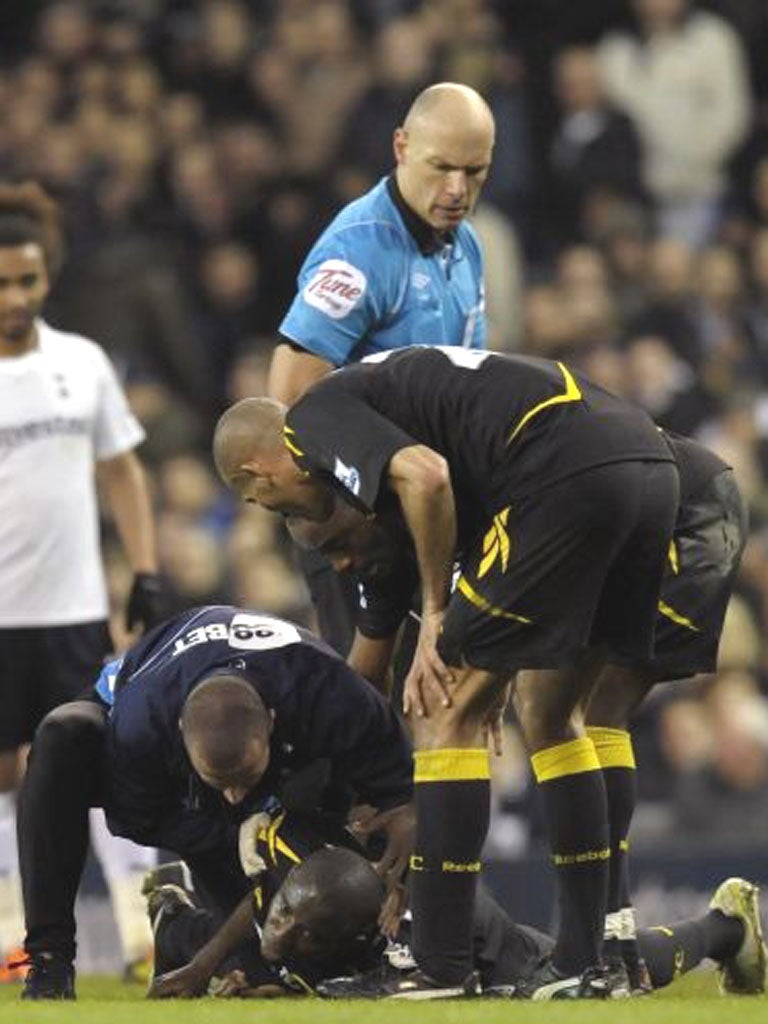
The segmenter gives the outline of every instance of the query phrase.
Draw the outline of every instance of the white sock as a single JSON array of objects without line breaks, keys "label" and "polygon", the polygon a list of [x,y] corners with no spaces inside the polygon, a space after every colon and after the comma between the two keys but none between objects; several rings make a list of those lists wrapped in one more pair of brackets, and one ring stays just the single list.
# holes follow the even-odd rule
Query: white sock
[{"label": "white sock", "polygon": [[0,957],[23,945],[25,927],[16,835],[16,810],[15,793],[1,793],[0,798]]},{"label": "white sock", "polygon": [[128,840],[114,836],[108,831],[103,811],[93,808],[90,812],[91,841],[99,861],[109,889],[115,919],[122,946],[123,959],[126,964],[142,959],[152,948],[152,935],[146,908],[146,902],[140,891],[144,874],[156,865],[156,850],[142,847]]}]

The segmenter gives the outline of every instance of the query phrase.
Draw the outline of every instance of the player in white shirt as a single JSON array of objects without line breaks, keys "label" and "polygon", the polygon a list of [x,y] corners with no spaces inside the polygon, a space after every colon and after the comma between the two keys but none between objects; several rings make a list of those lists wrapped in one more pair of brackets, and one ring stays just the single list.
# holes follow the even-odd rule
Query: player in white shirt
[{"label": "player in white shirt", "polygon": [[[152,626],[160,617],[160,596],[151,508],[143,469],[133,449],[144,439],[143,429],[132,414],[109,359],[94,341],[50,327],[39,317],[62,253],[57,206],[36,184],[0,185],[0,710],[0,954],[19,943],[24,933],[20,904],[15,829],[15,793],[22,778],[25,748],[46,712],[75,697],[95,677],[112,646],[107,623],[108,605],[100,551],[96,479],[112,515],[135,578],[127,612],[128,628]],[[108,835],[102,822],[93,835],[112,894],[127,962],[143,954],[148,935],[136,917],[139,902],[133,892],[135,875],[146,866],[146,853]]]}]

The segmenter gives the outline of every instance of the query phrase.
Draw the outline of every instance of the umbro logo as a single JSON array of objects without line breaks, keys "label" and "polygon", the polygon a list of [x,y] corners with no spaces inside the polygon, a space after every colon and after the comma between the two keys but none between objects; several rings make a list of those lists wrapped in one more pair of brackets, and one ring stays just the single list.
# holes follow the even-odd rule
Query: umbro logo
[{"label": "umbro logo", "polygon": [[412,274],[411,281],[414,287],[418,290],[422,290],[427,287],[431,279],[429,275],[418,271]]}]

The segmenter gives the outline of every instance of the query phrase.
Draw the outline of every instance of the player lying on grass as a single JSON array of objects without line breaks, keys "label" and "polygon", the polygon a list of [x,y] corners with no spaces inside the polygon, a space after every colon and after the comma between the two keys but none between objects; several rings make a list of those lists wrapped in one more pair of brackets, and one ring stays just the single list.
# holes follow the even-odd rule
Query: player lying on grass
[{"label": "player lying on grass", "polygon": [[[676,459],[680,481],[680,502],[667,566],[662,582],[655,629],[653,658],[647,665],[615,671],[610,664],[603,669],[586,701],[586,734],[594,743],[607,789],[610,814],[609,898],[605,932],[604,956],[611,967],[612,990],[639,990],[647,982],[638,956],[627,866],[627,841],[635,802],[636,772],[629,728],[631,717],[650,689],[657,683],[714,671],[724,617],[747,534],[745,509],[730,468],[706,448],[686,438],[664,434]],[[418,581],[414,552],[400,515],[391,508],[371,518],[337,499],[334,514],[321,524],[296,516],[288,518],[289,530],[298,545],[321,551],[339,571],[356,574],[361,594],[358,629],[349,661],[371,681],[383,688],[401,622],[409,612]]]},{"label": "player lying on grass", "polygon": [[[250,832],[251,867],[259,870],[252,891],[220,931],[212,914],[199,905],[180,864],[165,865],[148,876],[146,890],[155,939],[156,974],[149,995],[156,998],[203,995],[209,990],[218,995],[261,997],[317,993],[329,998],[368,997],[364,979],[397,973],[403,977],[412,967],[409,915],[394,928],[388,942],[378,926],[385,894],[381,879],[348,837],[348,848],[327,846],[317,822],[275,810]],[[708,957],[718,965],[722,992],[752,994],[764,991],[766,959],[759,914],[757,885],[734,877],[720,884],[705,915],[639,932],[639,943],[654,988],[664,987]],[[476,906],[473,933],[473,958],[486,996],[525,998],[531,994],[530,982],[555,947],[553,938],[514,922],[481,886]]]},{"label": "player lying on grass", "polygon": [[[251,887],[238,858],[238,826],[293,785],[307,768],[323,759],[333,783],[350,788],[362,802],[378,809],[378,824],[388,838],[378,867],[393,885],[404,872],[412,845],[412,760],[409,740],[389,703],[323,642],[287,621],[242,608],[215,605],[189,610],[153,630],[118,661],[107,664],[89,699],[63,705],[45,719],[36,734],[20,805],[19,831],[27,926],[26,949],[32,961],[22,997],[28,999],[74,998],[75,898],[85,859],[89,806],[104,806],[111,831],[147,845],[168,849],[189,863],[222,915],[229,914]],[[307,807],[322,806],[322,795],[303,793]]]}]

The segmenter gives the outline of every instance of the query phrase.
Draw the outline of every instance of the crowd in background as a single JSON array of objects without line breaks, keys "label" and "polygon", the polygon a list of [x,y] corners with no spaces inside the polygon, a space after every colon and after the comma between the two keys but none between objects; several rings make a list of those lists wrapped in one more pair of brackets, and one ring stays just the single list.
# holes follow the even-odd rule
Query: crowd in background
[{"label": "crowd in background", "polygon": [[[645,407],[660,425],[701,438],[732,464],[751,508],[752,529],[736,596],[728,616],[717,678],[659,688],[638,722],[639,780],[647,812],[636,819],[639,838],[685,834],[710,842],[715,818],[751,841],[768,838],[768,290],[768,70],[768,10],[760,0],[648,0],[580,5],[566,0],[99,0],[39,2],[16,5],[0,44],[0,178],[39,180],[63,204],[69,253],[47,314],[53,324],[96,338],[115,360],[149,439],[141,451],[154,485],[162,565],[174,608],[228,600],[311,622],[307,594],[279,525],[267,512],[237,509],[213,474],[208,449],[212,423],[229,401],[266,391],[266,367],[303,255],[332,213],[392,168],[391,133],[416,93],[428,83],[449,78],[472,85],[487,98],[498,122],[494,166],[475,220],[486,250],[488,312],[493,348],[562,358]],[[511,728],[496,790],[500,813],[491,841],[501,852],[523,849],[529,830],[530,784],[519,744]],[[114,609],[121,609],[130,580],[106,525],[106,553]]]}]

